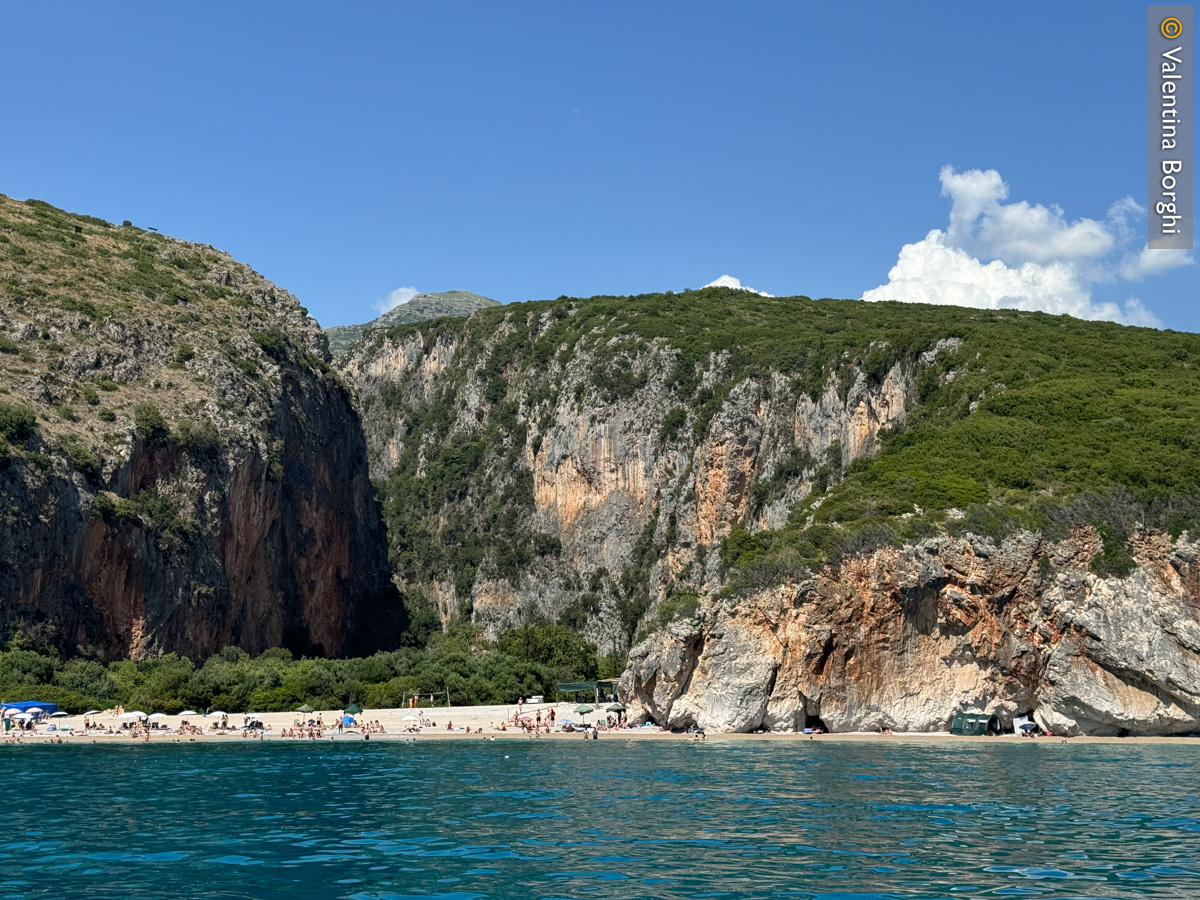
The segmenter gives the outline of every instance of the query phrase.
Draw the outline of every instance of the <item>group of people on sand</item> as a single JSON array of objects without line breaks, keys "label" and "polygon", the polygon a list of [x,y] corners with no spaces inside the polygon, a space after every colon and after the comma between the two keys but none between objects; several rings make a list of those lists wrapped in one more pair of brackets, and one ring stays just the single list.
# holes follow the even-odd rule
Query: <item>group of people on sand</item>
[{"label": "group of people on sand", "polygon": [[296,723],[291,727],[284,728],[280,733],[280,738],[317,739],[323,736],[323,728],[318,726],[314,723],[305,725],[300,723]]}]

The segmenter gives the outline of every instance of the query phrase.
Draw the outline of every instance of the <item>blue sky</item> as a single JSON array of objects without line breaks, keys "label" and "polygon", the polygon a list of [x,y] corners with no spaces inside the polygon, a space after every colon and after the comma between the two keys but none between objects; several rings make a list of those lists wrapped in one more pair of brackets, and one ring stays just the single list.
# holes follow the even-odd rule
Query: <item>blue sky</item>
[{"label": "blue sky", "polygon": [[851,296],[954,297],[962,283],[984,299],[1037,282],[1024,304],[1200,332],[1200,269],[1190,258],[1141,258],[1146,218],[1122,198],[1146,205],[1146,7],[1126,2],[989,5],[939,4],[491,3],[207,4],[8,3],[0,6],[1,192],[217,245],[297,294],[324,326],[367,320],[396,288],[473,290],[504,301],[697,287],[726,273],[773,295]]}]

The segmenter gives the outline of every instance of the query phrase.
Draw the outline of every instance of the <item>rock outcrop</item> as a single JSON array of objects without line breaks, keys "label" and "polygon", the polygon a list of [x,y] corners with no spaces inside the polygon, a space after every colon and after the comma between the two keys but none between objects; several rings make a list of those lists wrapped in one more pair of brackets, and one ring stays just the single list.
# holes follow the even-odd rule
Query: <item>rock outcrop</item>
[{"label": "rock outcrop", "polygon": [[175,652],[198,658],[234,645],[254,653],[279,645],[303,653],[347,655],[393,646],[404,626],[403,608],[388,569],[384,530],[368,473],[365,440],[346,385],[330,368],[325,338],[294,297],[217,250],[0,197],[0,419],[8,416],[8,438],[0,422],[0,634],[6,639],[20,632],[35,645],[108,659]]},{"label": "rock outcrop", "polygon": [[633,648],[620,690],[633,718],[678,728],[695,725],[714,731],[791,731],[820,726],[833,731],[892,730],[909,732],[946,731],[956,710],[989,711],[1007,719],[1026,713],[1055,734],[1173,734],[1200,730],[1200,545],[1160,534],[1142,535],[1134,541],[1135,570],[1125,577],[1099,577],[1088,568],[1101,545],[1094,530],[1083,527],[1057,543],[1023,531],[999,544],[972,536],[959,539],[944,536],[855,558],[804,581],[738,597],[709,598],[695,615],[676,621]]}]

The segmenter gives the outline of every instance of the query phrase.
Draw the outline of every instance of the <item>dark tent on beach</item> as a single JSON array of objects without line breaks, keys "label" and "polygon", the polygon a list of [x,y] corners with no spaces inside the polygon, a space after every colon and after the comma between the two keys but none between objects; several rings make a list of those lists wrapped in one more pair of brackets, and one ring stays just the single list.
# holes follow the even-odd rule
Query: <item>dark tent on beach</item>
[{"label": "dark tent on beach", "polygon": [[979,736],[1001,734],[1001,723],[997,716],[985,713],[959,711],[955,715],[950,730],[950,734],[957,735]]}]

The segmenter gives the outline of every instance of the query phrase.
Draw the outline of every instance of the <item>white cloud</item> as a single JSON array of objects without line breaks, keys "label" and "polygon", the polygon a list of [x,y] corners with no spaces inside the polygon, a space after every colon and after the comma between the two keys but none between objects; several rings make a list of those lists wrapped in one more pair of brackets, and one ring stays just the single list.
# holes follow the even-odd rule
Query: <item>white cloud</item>
[{"label": "white cloud", "polygon": [[1104,222],[1083,218],[1069,223],[1060,207],[1019,202],[1005,203],[1010,190],[996,170],[957,172],[948,165],[940,171],[943,196],[952,198],[948,228],[931,230],[922,241],[904,246],[886,284],[865,292],[862,299],[870,301],[892,300],[989,308],[1017,308],[1156,327],[1161,323],[1136,297],[1119,304],[1092,300],[1092,284],[1117,278],[1133,280],[1195,261],[1187,251],[1131,251],[1134,229],[1130,222],[1144,216],[1146,211],[1128,196],[1112,205]]},{"label": "white cloud", "polygon": [[722,287],[750,292],[766,297],[773,297],[773,295],[757,290],[751,287],[742,285],[738,278],[728,275],[723,275],[704,286],[705,288],[712,287]]},{"label": "white cloud", "polygon": [[1123,260],[1120,269],[1121,277],[1130,280],[1136,280],[1161,273],[1177,267],[1195,264],[1195,260],[1190,251],[1175,249],[1155,249],[1143,248],[1138,254],[1130,256]]},{"label": "white cloud", "polygon": [[374,308],[381,314],[385,313],[404,303],[406,303],[419,293],[418,289],[414,287],[399,287],[389,293],[385,299],[376,303]]}]

